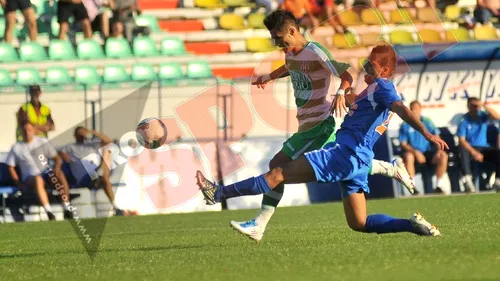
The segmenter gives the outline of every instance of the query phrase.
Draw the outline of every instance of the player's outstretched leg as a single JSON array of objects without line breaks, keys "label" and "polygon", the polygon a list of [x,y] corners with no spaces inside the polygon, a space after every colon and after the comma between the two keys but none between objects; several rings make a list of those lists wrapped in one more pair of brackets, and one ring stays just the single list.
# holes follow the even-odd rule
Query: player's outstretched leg
[{"label": "player's outstretched leg", "polygon": [[350,228],[356,231],[381,234],[389,233],[408,232],[424,236],[441,236],[440,232],[436,227],[425,220],[422,215],[417,213],[412,215],[409,219],[399,219],[383,214],[375,214],[367,216],[365,193],[354,193],[343,198],[343,203],[347,222]]},{"label": "player's outstretched leg", "polygon": [[415,187],[413,179],[410,176],[405,167],[403,160],[400,158],[396,158],[389,163],[384,161],[377,160],[373,159],[370,171],[370,175],[379,174],[396,179],[399,182],[412,194],[414,193]]},{"label": "player's outstretched leg", "polygon": [[314,171],[305,156],[302,156],[297,159],[272,169],[268,172],[257,177],[248,178],[248,179],[225,186],[219,186],[210,181],[199,171],[196,172],[197,184],[202,192],[208,205],[212,205],[217,203],[224,199],[248,195],[254,195],[266,193],[277,187],[281,183],[302,183],[316,181],[316,177]]}]

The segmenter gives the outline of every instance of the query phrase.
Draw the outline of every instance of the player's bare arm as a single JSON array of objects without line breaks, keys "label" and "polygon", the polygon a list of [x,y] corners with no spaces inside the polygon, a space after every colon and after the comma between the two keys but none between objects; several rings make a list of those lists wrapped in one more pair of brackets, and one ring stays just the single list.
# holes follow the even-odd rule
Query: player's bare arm
[{"label": "player's bare arm", "polygon": [[257,77],[257,79],[250,84],[254,85],[257,85],[258,88],[264,89],[267,82],[280,78],[289,76],[289,73],[285,65],[282,65],[282,66],[272,72],[268,75],[261,76]]},{"label": "player's bare arm", "polygon": [[351,88],[353,80],[352,76],[346,69],[339,77],[341,80],[341,84],[338,90],[335,95],[334,99],[332,103],[331,112],[337,117],[342,117],[344,113],[348,112],[347,108],[350,104],[346,99],[345,95],[348,94]]},{"label": "player's bare arm", "polygon": [[484,109],[487,111],[491,118],[492,119],[496,121],[500,120],[500,115],[493,107],[488,104],[484,104]]},{"label": "player's bare arm", "polygon": [[413,113],[409,108],[404,105],[402,101],[396,101],[391,104],[391,110],[399,116],[412,127],[423,135],[427,140],[435,145],[440,150],[449,149],[448,145],[438,136],[429,133],[425,127],[418,118],[415,117]]},{"label": "player's bare arm", "polygon": [[479,162],[483,162],[484,155],[479,151],[477,150],[472,146],[470,144],[466,139],[465,137],[459,137],[459,145],[465,148],[471,155],[475,161]]}]

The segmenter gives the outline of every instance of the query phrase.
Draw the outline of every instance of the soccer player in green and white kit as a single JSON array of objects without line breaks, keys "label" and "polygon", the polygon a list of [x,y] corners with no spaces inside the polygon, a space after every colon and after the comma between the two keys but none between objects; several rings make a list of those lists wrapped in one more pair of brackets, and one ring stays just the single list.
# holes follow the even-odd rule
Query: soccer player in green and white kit
[{"label": "soccer player in green and white kit", "polygon": [[[280,10],[276,10],[265,18],[264,23],[274,40],[276,45],[284,49],[286,56],[286,64],[268,75],[259,77],[252,84],[264,89],[266,83],[272,80],[290,75],[293,86],[295,99],[298,110],[297,117],[299,124],[298,132],[292,135],[284,144],[283,149],[274,156],[269,165],[271,169],[281,164],[292,161],[306,152],[322,148],[325,144],[335,140],[335,121],[331,113],[335,112],[339,117],[346,109],[346,99],[345,94],[351,89],[352,77],[347,70],[350,66],[349,64],[337,62],[326,49],[317,43],[307,41],[300,32],[295,18],[291,13]],[[264,195],[260,212],[254,219],[246,222],[231,221],[231,227],[257,241],[261,240],[267,225],[283,195],[285,185],[281,184]],[[407,172],[401,159],[397,158],[390,163],[373,159],[370,174],[381,174],[389,177],[393,177],[400,182],[412,193],[414,189],[413,181]],[[328,91],[333,74],[341,79],[341,86],[336,93],[333,102],[327,100]],[[356,95],[350,94],[348,99]]]}]

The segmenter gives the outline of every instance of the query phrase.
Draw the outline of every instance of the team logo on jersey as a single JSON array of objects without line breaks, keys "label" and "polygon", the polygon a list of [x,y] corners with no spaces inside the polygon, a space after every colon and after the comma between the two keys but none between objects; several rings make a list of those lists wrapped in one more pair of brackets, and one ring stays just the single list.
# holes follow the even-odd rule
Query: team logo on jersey
[{"label": "team logo on jersey", "polygon": [[301,61],[300,64],[300,68],[301,72],[308,72],[309,70],[309,63],[306,61]]}]

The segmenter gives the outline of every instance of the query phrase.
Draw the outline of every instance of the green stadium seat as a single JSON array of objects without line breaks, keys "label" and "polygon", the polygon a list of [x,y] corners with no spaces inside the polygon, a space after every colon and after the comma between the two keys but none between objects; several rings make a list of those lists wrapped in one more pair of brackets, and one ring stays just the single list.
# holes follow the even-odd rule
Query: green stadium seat
[{"label": "green stadium seat", "polygon": [[80,66],[75,68],[75,72],[74,77],[76,82],[83,85],[89,86],[93,86],[99,84],[102,80],[95,66]]},{"label": "green stadium seat", "polygon": [[223,3],[229,7],[255,7],[255,3],[252,3],[247,0],[223,0]]},{"label": "green stadium seat", "polygon": [[249,15],[247,19],[248,25],[249,28],[260,29],[264,29],[266,28],[263,22],[266,15],[263,13],[253,13]]},{"label": "green stadium seat", "polygon": [[[45,0],[31,0],[31,3],[33,7],[34,5],[35,12],[37,15],[38,16],[48,13],[53,13],[54,11],[52,7],[50,5],[49,1]],[[56,5],[55,2],[54,5]]]},{"label": "green stadium seat", "polygon": [[212,78],[213,76],[212,71],[208,62],[206,61],[193,61],[188,63],[187,68],[187,77],[191,79],[199,79]]},{"label": "green stadium seat", "polygon": [[47,54],[44,48],[37,42],[22,42],[19,49],[19,54],[22,61],[40,61],[47,60],[48,58]]},{"label": "green stadium seat", "polygon": [[0,43],[0,62],[12,62],[20,60],[16,51],[12,45],[7,43]]},{"label": "green stadium seat", "polygon": [[78,43],[77,50],[77,54],[80,59],[99,59],[104,58],[106,57],[102,48],[97,42],[92,39],[86,39]]},{"label": "green stadium seat", "polygon": [[170,62],[172,63],[166,63],[160,64],[159,70],[158,72],[158,76],[161,81],[163,85],[176,85],[178,80],[185,78],[182,70],[180,64],[175,62]]},{"label": "green stadium seat", "polygon": [[104,82],[107,83],[114,83],[129,82],[130,80],[129,74],[126,71],[125,67],[122,65],[108,65],[104,67],[103,78]]},{"label": "green stadium seat", "polygon": [[186,54],[186,50],[184,44],[184,42],[178,37],[167,37],[163,39],[161,43],[161,53],[162,55],[171,56],[175,56],[182,55]]},{"label": "green stadium seat", "polygon": [[56,40],[56,39],[50,41],[49,50],[48,49],[49,57],[53,60],[68,60],[75,59],[77,58],[74,50],[73,47],[69,41],[63,40]]},{"label": "green stadium seat", "polygon": [[134,64],[132,68],[132,74],[131,72],[132,80],[135,81],[154,81],[158,78],[155,72],[152,64],[145,64],[141,63],[139,64]]},{"label": "green stadium seat", "polygon": [[0,69],[0,87],[13,86],[14,84],[14,82],[8,69]]},{"label": "green stadium seat", "polygon": [[133,56],[131,48],[127,40],[123,38],[110,38],[106,41],[105,50],[106,56],[112,58],[124,58],[131,57]]},{"label": "green stadium seat", "polygon": [[64,67],[58,66],[54,66],[48,68],[47,67],[45,80],[47,84],[57,85],[58,84],[67,84],[72,82],[72,79],[70,75],[68,70]]},{"label": "green stadium seat", "polygon": [[23,85],[23,86],[35,84],[40,84],[43,82],[41,76],[39,72],[36,68],[32,67],[22,67],[24,68],[19,68],[17,71],[16,83],[19,85]]},{"label": "green stadium seat", "polygon": [[136,25],[141,26],[148,26],[151,30],[153,32],[159,32],[161,31],[156,17],[152,15],[145,15],[143,14],[136,17],[135,16],[135,21]]},{"label": "green stadium seat", "polygon": [[150,37],[136,37],[133,42],[133,49],[135,56],[142,57],[144,57],[157,56],[158,54],[155,41]]}]

